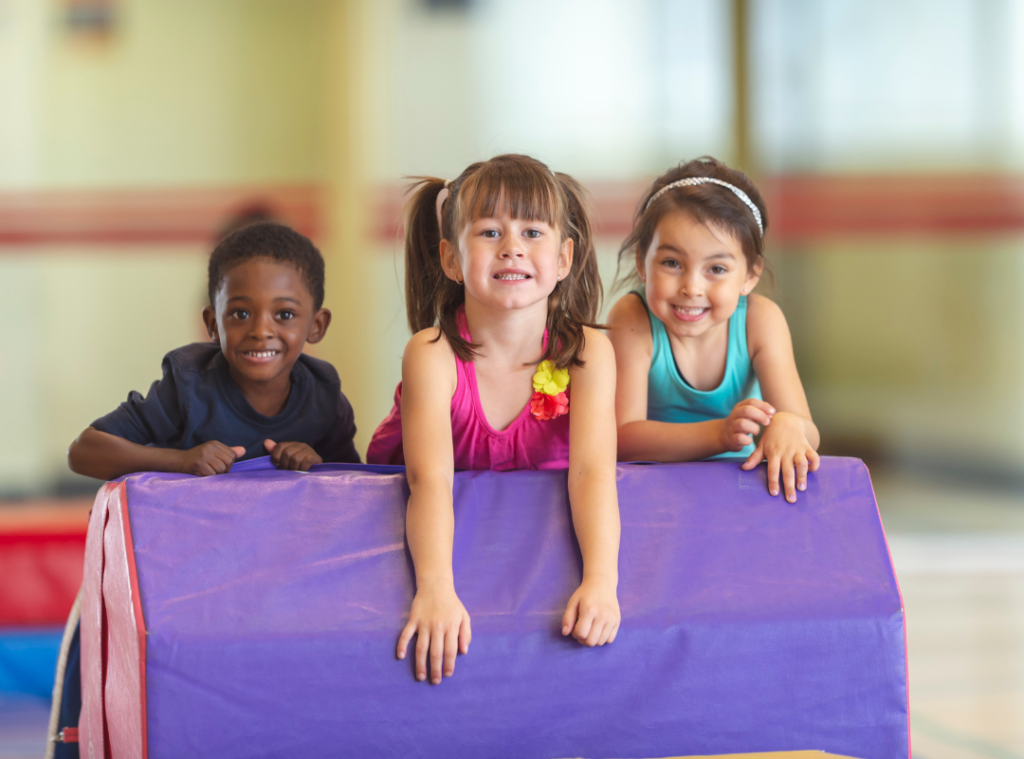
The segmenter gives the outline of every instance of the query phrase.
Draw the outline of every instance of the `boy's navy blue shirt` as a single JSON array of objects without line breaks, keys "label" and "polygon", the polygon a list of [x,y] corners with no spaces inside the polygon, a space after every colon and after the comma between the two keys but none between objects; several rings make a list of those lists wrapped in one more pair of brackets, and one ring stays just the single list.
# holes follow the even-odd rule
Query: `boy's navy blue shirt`
[{"label": "boy's navy blue shirt", "polygon": [[267,455],[263,442],[268,438],[278,442],[301,442],[310,445],[325,462],[360,463],[353,441],[355,426],[352,408],[342,392],[338,374],[331,364],[302,354],[294,365],[291,374],[292,385],[285,407],[277,416],[269,417],[256,411],[230,376],[228,364],[217,343],[192,343],[168,353],[162,361],[163,378],[153,383],[146,397],[135,391],[117,409],[92,423],[95,429],[144,445],[185,450],[215,440],[229,446],[243,446],[246,452],[239,460]]}]

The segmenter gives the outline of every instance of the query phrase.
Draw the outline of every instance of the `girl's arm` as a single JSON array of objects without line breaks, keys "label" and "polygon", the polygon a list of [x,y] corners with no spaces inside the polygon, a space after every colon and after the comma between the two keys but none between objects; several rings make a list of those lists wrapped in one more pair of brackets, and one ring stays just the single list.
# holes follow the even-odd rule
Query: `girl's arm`
[{"label": "girl's arm", "polygon": [[443,676],[453,675],[458,651],[467,654],[471,636],[469,615],[455,592],[452,562],[454,523],[452,492],[454,469],[450,408],[457,381],[453,354],[446,340],[433,341],[438,331],[432,328],[417,333],[410,341],[403,356],[401,405],[402,431],[407,480],[410,490],[406,522],[407,538],[415,569],[416,591],[408,621],[397,642],[397,657],[404,660],[412,635],[418,636],[415,652],[415,673],[418,680],[426,680],[429,654],[432,683],[439,684]]},{"label": "girl's arm", "polygon": [[759,295],[751,295],[748,299],[747,335],[749,352],[764,398],[776,411],[753,453],[743,465],[743,469],[753,469],[766,457],[769,491],[773,495],[779,494],[779,476],[781,472],[786,499],[795,503],[797,490],[806,490],[806,472],[817,470],[819,463],[817,449],[820,443],[819,433],[812,419],[804,390],[796,367],[791,338],[787,323],[781,309],[771,300]]},{"label": "girl's arm", "polygon": [[620,621],[617,593],[620,526],[616,484],[615,363],[614,352],[608,339],[598,331],[586,328],[585,339],[584,366],[570,368],[570,434],[568,487],[574,526],[583,558],[583,575],[581,584],[569,601],[563,620],[562,632],[565,636],[571,632],[577,640],[589,646],[601,645],[614,641]]},{"label": "girl's arm", "polygon": [[68,450],[69,467],[76,473],[103,480],[108,480],[135,472],[145,471],[178,472],[203,476],[228,472],[237,457],[244,455],[245,449],[241,447],[230,447],[218,441],[209,441],[191,449],[181,450],[141,445],[121,437],[100,431],[90,426],[72,443]]},{"label": "girl's arm", "polygon": [[647,392],[653,349],[650,321],[645,307],[637,296],[627,295],[618,301],[609,314],[609,337],[614,347],[617,371],[616,410],[618,429],[618,459],[624,461],[674,462],[703,459],[730,450],[741,450],[770,418],[769,406],[753,399],[739,404],[727,419],[693,423],[672,423],[647,420]]}]

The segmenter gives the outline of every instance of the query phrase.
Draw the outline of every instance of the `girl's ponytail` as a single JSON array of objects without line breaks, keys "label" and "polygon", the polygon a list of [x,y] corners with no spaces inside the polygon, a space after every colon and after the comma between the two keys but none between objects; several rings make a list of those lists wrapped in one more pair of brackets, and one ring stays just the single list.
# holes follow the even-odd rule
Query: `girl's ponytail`
[{"label": "girl's ponytail", "polygon": [[412,334],[433,326],[437,323],[437,299],[438,289],[444,286],[447,279],[442,268],[440,258],[440,246],[441,234],[438,223],[437,204],[438,195],[445,186],[444,180],[432,177],[420,177],[409,187],[413,194],[408,210],[405,238],[405,283],[407,318]]},{"label": "girl's ponytail", "polygon": [[548,321],[549,335],[557,339],[550,339],[544,357],[551,360],[561,368],[584,363],[580,359],[585,343],[583,326],[594,326],[600,308],[603,292],[598,269],[590,218],[591,214],[588,199],[584,190],[578,182],[566,174],[554,174],[564,201],[563,237],[573,241],[573,263],[567,276],[558,284],[550,297]]}]

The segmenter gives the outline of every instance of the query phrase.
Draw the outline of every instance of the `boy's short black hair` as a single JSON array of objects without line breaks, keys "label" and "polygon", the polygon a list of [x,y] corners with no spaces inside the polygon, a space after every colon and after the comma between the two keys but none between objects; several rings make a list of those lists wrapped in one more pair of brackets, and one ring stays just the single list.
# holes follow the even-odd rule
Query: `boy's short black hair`
[{"label": "boy's short black hair", "polygon": [[325,267],[322,255],[307,237],[284,225],[272,222],[257,222],[232,232],[217,245],[211,254],[208,267],[208,293],[211,306],[214,305],[215,295],[220,288],[228,271],[235,266],[245,261],[260,258],[266,258],[293,266],[299,271],[309,292],[313,297],[315,310],[319,310],[323,306],[324,296]]}]

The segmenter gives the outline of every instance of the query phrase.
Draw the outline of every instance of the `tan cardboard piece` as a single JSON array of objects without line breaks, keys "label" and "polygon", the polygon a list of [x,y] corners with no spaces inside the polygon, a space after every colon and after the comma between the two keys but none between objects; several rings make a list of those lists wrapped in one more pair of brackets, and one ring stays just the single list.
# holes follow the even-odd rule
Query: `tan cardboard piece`
[{"label": "tan cardboard piece", "polygon": [[816,750],[732,754],[724,755],[709,755],[680,757],[666,757],[663,759],[854,759],[856,758],[838,755]]}]

